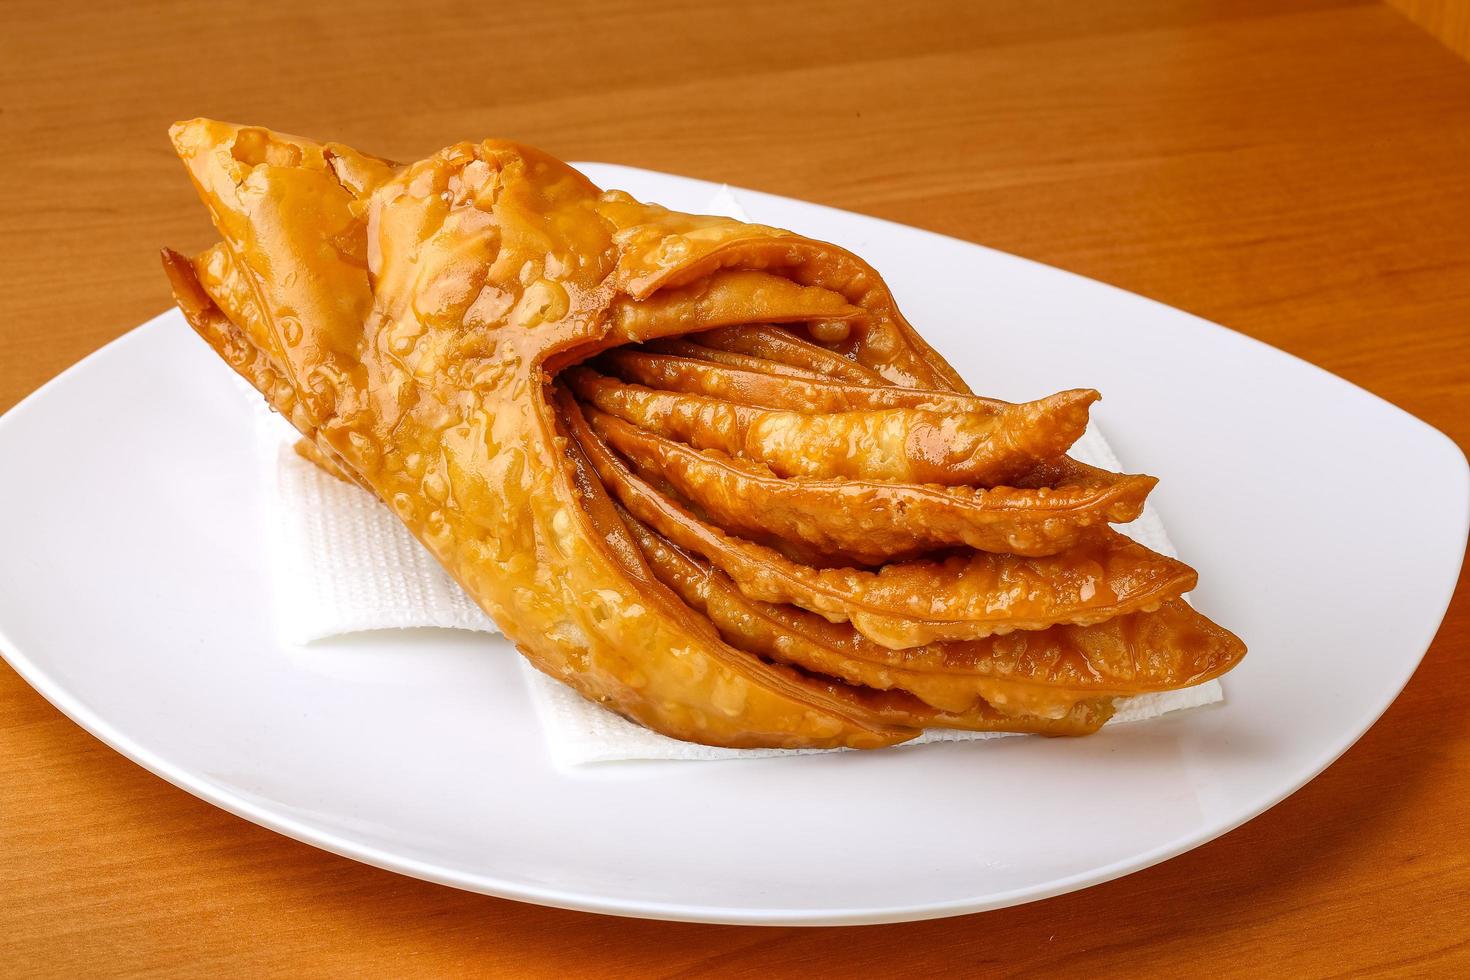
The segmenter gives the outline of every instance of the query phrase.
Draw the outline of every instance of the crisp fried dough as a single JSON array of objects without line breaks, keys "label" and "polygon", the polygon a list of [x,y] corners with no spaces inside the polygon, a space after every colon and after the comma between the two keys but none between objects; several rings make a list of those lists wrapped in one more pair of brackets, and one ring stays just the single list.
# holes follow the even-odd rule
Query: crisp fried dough
[{"label": "crisp fried dough", "polygon": [[803,478],[781,479],[764,467],[717,451],[703,452],[632,425],[610,414],[595,412],[589,415],[594,429],[650,483],[666,482],[713,522],[734,533],[757,539],[772,535],[790,543],[811,546],[817,553],[867,564],[879,564],[937,548],[964,545],[983,551],[1034,556],[1056,554],[1077,544],[1089,527],[1136,518],[1147,488],[1130,493],[1120,487],[981,488]]},{"label": "crisp fried dough", "polygon": [[724,365],[769,376],[821,380],[823,376],[814,371],[781,362],[743,353],[713,349],[683,338],[663,338],[642,345],[640,349],[697,361]]},{"label": "crisp fried dough", "polygon": [[603,372],[625,381],[657,389],[708,396],[752,407],[822,413],[907,408],[943,413],[997,414],[1010,403],[954,392],[857,385],[821,379],[806,370],[799,375],[778,375],[765,370],[772,362],[759,361],[749,368],[630,347],[609,351],[594,363]]},{"label": "crisp fried dough", "polygon": [[1111,531],[1099,531],[1074,548],[1059,555],[1035,557],[977,552],[939,559],[892,562],[875,571],[855,568],[812,568],[793,561],[768,547],[734,536],[702,520],[633,473],[596,434],[585,418],[597,410],[580,408],[567,392],[560,397],[567,424],[603,483],[631,514],[680,546],[701,555],[725,572],[748,597],[762,601],[792,603],[836,622],[851,622],[857,630],[882,645],[902,649],[941,640],[971,639],[1016,629],[1040,629],[1056,623],[1096,623],[1129,612],[1153,607],[1194,587],[1194,570]]},{"label": "crisp fried dough", "polygon": [[301,454],[373,494],[395,513],[534,665],[598,704],[672,737],[732,747],[876,748],[909,740],[928,727],[1084,735],[1105,723],[1118,696],[1197,683],[1233,666],[1244,647],[1176,598],[1194,583],[1193,570],[1120,537],[1105,525],[1136,518],[1154,479],[1103,472],[1061,455],[1084,427],[1093,391],[1071,392],[1019,406],[976,396],[901,316],[880,276],[851,252],[767,226],[669,211],[596,186],[543,152],[500,140],[458,144],[405,166],[342,147],[203,119],[174,126],[172,138],[223,240],[192,260],[166,252],[163,265],[189,324],[302,433]]},{"label": "crisp fried dough", "polygon": [[920,409],[898,408],[822,413],[759,409],[710,397],[657,390],[616,381],[579,366],[562,375],[577,395],[600,409],[669,438],[761,463],[778,476],[838,480],[867,480],[989,487],[1024,474],[1038,463],[1064,453],[1087,427],[1088,408],[1098,395],[1092,391],[1064,392],[1036,402],[1007,406],[993,414],[941,414]]},{"label": "crisp fried dough", "polygon": [[940,710],[967,711],[980,699],[1006,714],[1065,719],[1080,702],[1131,692],[1162,690],[1203,682],[1229,670],[1244,653],[1244,645],[1178,600],[1167,600],[1158,611],[1132,614],[1090,626],[1061,626],[962,643],[941,643],[899,652],[873,643],[851,628],[790,606],[748,600],[722,572],[689,555],[629,516],[625,521],[656,575],[690,604],[703,611],[730,642],[768,658],[872,688],[906,690]]},{"label": "crisp fried dough", "polygon": [[[881,386],[885,380],[877,372],[858,363],[839,356],[824,348],[800,338],[778,327],[765,324],[750,324],[748,319],[745,326],[725,326],[697,334],[699,344],[715,350],[745,354],[790,365],[818,375],[861,385]],[[811,321],[819,317],[809,316],[800,319]],[[827,318],[827,323],[838,318]]]},{"label": "crisp fried dough", "polygon": [[299,452],[337,477],[370,489],[365,482],[342,463],[333,449],[320,438],[293,386],[287,381],[268,353],[256,346],[253,336],[224,315],[196,278],[195,265],[178,253],[165,249],[162,258],[176,301],[189,324],[224,361],[262,394],[273,409],[292,422],[303,435]]},{"label": "crisp fried dough", "polygon": [[[721,270],[686,286],[664,290],[642,301],[620,296],[612,305],[612,317],[620,334],[632,341],[655,339],[672,334],[697,334],[701,339],[722,334],[724,329],[741,330],[730,324],[744,324],[753,319],[780,322],[861,317],[862,310],[847,303],[839,293],[816,286],[801,286],[779,275],[757,271]],[[854,370],[862,371],[876,379],[876,375],[854,366]],[[822,351],[829,358],[837,359],[835,355]]]},{"label": "crisp fried dough", "polygon": [[978,672],[908,670],[901,664],[901,655],[879,648],[885,656],[862,656],[869,652],[857,642],[835,643],[822,634],[842,629],[810,613],[746,599],[726,576],[691,557],[632,518],[626,517],[627,524],[655,574],[690,606],[706,614],[729,643],[773,661],[785,663],[856,686],[885,691],[905,691],[916,696],[926,707],[909,706],[908,710],[921,718],[931,712],[944,714],[946,727],[974,730],[1014,730],[1018,718],[1038,726],[1026,730],[1051,734],[1084,734],[1101,724],[1111,712],[1097,710],[1107,699],[1058,691],[1044,711],[1021,713],[995,709],[983,695],[992,689],[1004,692],[1009,681],[999,681]]}]

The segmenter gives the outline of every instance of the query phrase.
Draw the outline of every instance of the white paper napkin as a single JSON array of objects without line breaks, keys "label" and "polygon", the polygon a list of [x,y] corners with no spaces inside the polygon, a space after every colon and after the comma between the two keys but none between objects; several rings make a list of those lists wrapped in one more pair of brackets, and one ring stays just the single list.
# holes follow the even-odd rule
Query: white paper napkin
[{"label": "white paper napkin", "polygon": [[[338,634],[385,628],[431,627],[496,632],[496,627],[385,506],[364,491],[328,475],[293,451],[296,432],[249,392],[260,413],[259,447],[267,500],[271,555],[276,569],[278,616],[284,642],[302,644]],[[791,755],[823,750],[741,750],[708,747],[675,740],[647,730],[597,706],[537,670],[507,648],[496,645],[490,654],[517,656],[542,725],[548,752],[559,766],[637,759],[710,760]],[[1110,725],[1131,722],[1223,700],[1220,682],[1213,681],[1184,690],[1122,700]],[[1176,554],[1153,508],[1147,505],[1140,519],[1120,529],[1155,550],[1171,556]],[[1083,462],[1113,470],[1123,469],[1095,425],[1075,444],[1072,454]],[[931,730],[906,745],[1003,737],[1007,734]],[[704,209],[746,220],[743,208],[726,187]]]}]

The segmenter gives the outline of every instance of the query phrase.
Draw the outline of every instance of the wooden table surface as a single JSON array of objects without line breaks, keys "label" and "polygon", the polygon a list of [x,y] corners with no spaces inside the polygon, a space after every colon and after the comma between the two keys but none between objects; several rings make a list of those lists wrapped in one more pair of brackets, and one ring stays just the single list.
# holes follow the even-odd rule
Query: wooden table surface
[{"label": "wooden table surface", "polygon": [[[213,236],[164,136],[168,122],[202,113],[345,142],[409,160],[464,137],[519,137],[563,157],[635,164],[809,199],[975,240],[1117,284],[1253,335],[1341,374],[1470,444],[1470,67],[1386,6],[1365,2],[1127,0],[905,4],[686,3],[442,4],[432,13],[385,0],[156,6],[9,2],[0,52],[0,406],[6,409],[58,371],[167,306],[157,247],[202,248]],[[543,909],[429,885],[328,855],[227,815],[144,772],[73,725],[8,670],[0,670],[0,975],[155,972],[704,976],[709,975],[1215,972],[1219,974],[1470,973],[1470,735],[1470,608],[1463,581],[1437,640],[1404,695],[1353,750],[1305,789],[1233,834],[1165,864],[1094,889],[1019,908],[944,921],[851,929],[766,929],[662,924]],[[1391,488],[1392,474],[1372,473],[1375,491]],[[0,479],[26,475],[7,459]]]}]

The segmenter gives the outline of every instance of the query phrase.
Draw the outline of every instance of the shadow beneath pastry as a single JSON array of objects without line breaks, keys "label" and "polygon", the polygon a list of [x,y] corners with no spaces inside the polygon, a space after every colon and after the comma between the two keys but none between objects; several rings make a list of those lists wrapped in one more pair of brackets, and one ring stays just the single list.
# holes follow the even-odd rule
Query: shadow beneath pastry
[{"label": "shadow beneath pastry", "polygon": [[335,633],[296,644],[291,648],[299,652],[326,651],[343,651],[410,656],[422,653],[450,652],[478,656],[483,655],[487,646],[492,645],[497,649],[504,648],[511,657],[517,656],[512,645],[501,634],[449,627],[427,626],[393,627],[389,626]]},{"label": "shadow beneath pastry", "polygon": [[465,671],[479,675],[479,683],[517,683],[521,657],[501,634],[460,629],[416,626],[400,628],[390,627],[340,633],[294,644],[282,644],[281,651],[297,668],[334,679],[361,682],[463,683]]}]

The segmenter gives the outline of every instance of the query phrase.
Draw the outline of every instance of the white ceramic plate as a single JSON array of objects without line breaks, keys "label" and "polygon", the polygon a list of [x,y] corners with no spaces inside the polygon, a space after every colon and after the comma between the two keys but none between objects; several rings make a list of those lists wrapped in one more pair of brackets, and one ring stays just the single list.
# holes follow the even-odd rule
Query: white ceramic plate
[{"label": "white ceramic plate", "polygon": [[[1470,513],[1465,457],[1443,434],[1358,388],[1271,348],[1154,302],[1041,265],[915,229],[772,196],[741,192],[753,218],[851,246],[884,273],[913,323],[983,392],[1015,399],[1080,385],[1105,392],[1097,414],[1124,462],[1164,478],[1155,498],[1180,552],[1201,571],[1197,604],[1246,639],[1252,652],[1227,681],[1227,703],[1074,741],[1030,738],[742,762],[617,764],[568,773],[548,764],[516,665],[500,640],[428,631],[361,636],[290,651],[275,641],[251,425],[226,369],[174,314],[165,314],[76,365],[0,421],[0,648],[28,681],[78,723],[139,764],[204,799],[281,833],[365,862],[449,885],[544,904],[646,917],[741,923],[864,923],[942,916],[1013,905],[1098,883],[1167,859],[1241,824],[1300,787],[1351,745],[1401,691],[1436,631],[1457,577]],[[584,167],[592,179],[680,209],[696,209],[715,188],[702,182],[602,164]]]}]

